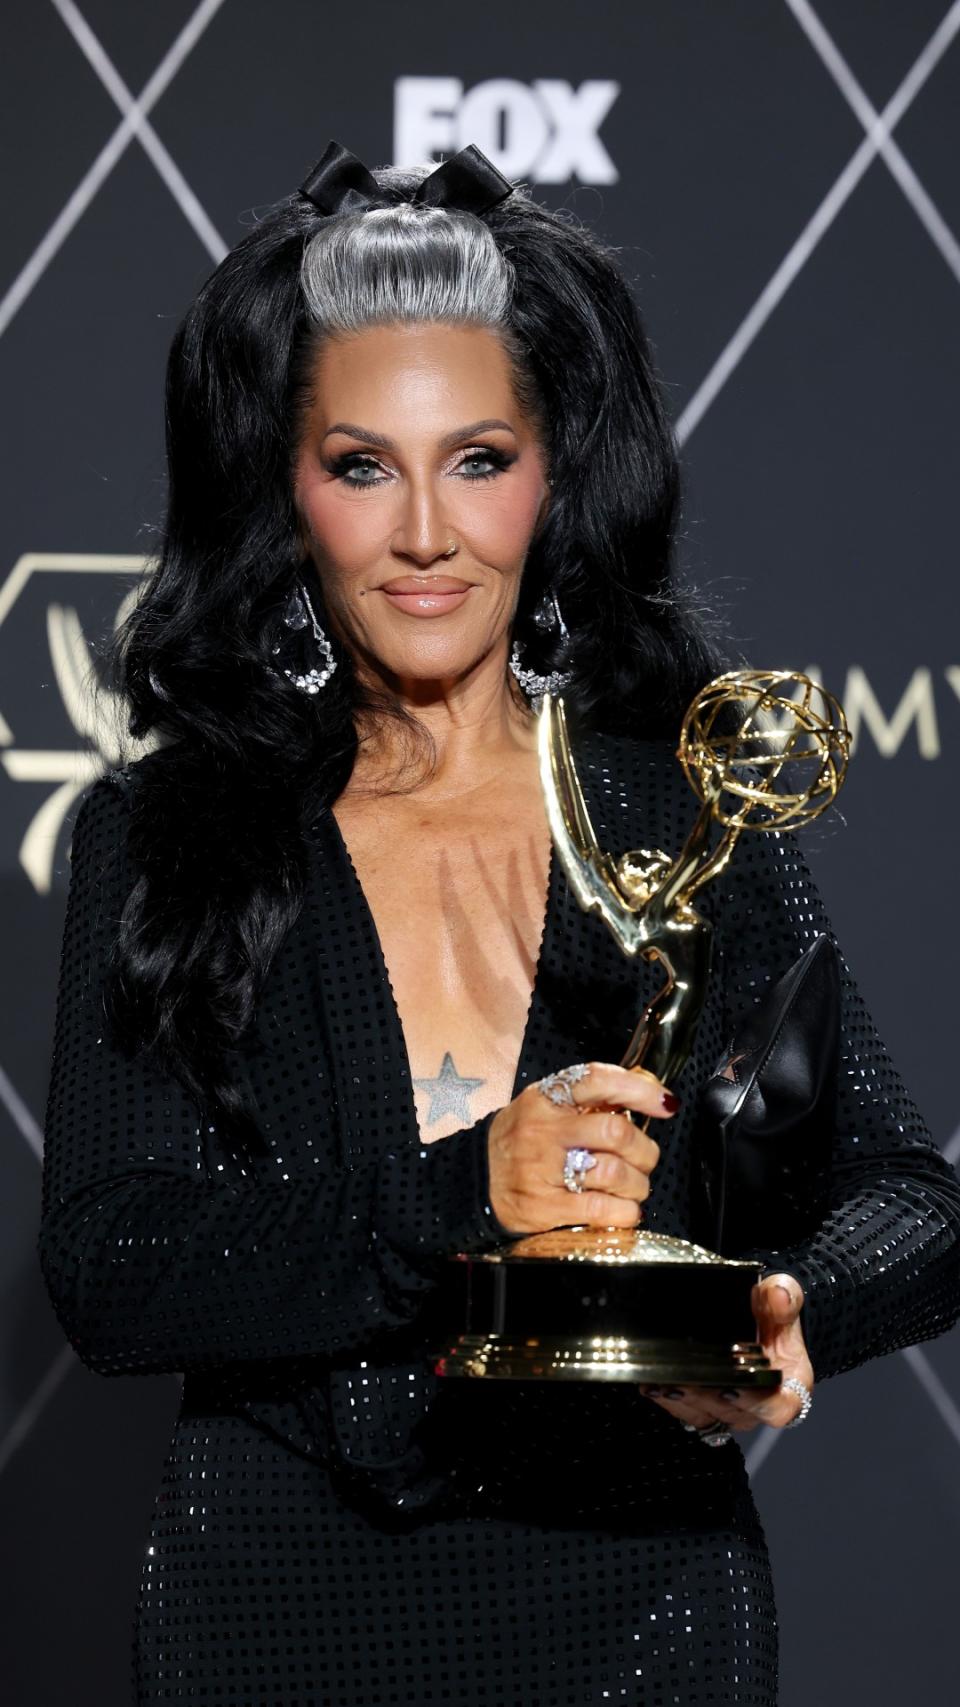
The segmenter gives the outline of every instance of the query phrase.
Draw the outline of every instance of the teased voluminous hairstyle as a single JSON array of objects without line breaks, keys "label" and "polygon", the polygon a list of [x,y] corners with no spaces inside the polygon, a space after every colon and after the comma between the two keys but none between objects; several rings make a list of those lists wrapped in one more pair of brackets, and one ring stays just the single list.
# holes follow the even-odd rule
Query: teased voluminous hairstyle
[{"label": "teased voluminous hairstyle", "polygon": [[[612,252],[570,212],[552,212],[520,187],[483,216],[408,203],[428,167],[378,169],[374,175],[391,206],[326,218],[299,192],[273,205],[209,276],[172,339],[165,385],[169,499],[155,566],[108,650],[108,675],[129,714],[129,734],[155,748],[137,763],[128,848],[138,875],[123,912],[107,994],[108,1016],[122,1048],[148,1053],[252,1154],[266,1151],[242,1062],[264,976],[302,904],[306,872],[305,829],[345,786],[355,758],[357,714],[371,709],[345,651],[333,640],[339,666],[322,692],[308,697],[283,676],[303,638],[282,627],[281,613],[304,562],[292,492],[292,461],[317,351],[331,333],[402,319],[486,326],[501,336],[520,401],[539,427],[553,484],[550,508],[525,562],[515,627],[529,665],[547,670],[562,662],[576,673],[564,700],[575,726],[675,737],[688,701],[726,663],[673,571],[680,488],[676,447],[638,310]],[[561,660],[530,618],[546,587],[556,591],[573,647]]]}]

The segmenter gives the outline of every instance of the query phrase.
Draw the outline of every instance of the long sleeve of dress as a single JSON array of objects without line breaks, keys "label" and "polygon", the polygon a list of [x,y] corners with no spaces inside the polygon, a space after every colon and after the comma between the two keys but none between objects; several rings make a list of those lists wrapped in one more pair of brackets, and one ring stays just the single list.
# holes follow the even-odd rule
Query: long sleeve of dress
[{"label": "long sleeve of dress", "polygon": [[938,1335],[951,1326],[960,1314],[960,1179],[939,1150],[886,1049],[841,950],[803,853],[792,831],[752,835],[749,852],[741,845],[723,884],[725,982],[730,1036],[749,1005],[763,996],[766,978],[776,978],[821,931],[830,937],[839,953],[842,991],[839,1085],[830,1212],[812,1237],[785,1250],[755,1249],[743,1254],[760,1259],[767,1270],[792,1272],[806,1290],[801,1321],[816,1378],[822,1379],[899,1348]]},{"label": "long sleeve of dress", "polygon": [[366,1166],[326,1166],[321,1180],[243,1181],[201,1138],[201,1112],[178,1085],[121,1053],[109,1036],[100,993],[108,951],[130,885],[125,850],[128,807],[123,792],[106,776],[84,796],[75,822],[45,1123],[42,1210],[36,1250],[58,1322],[83,1361],[97,1373],[116,1374],[185,1371],[238,1362],[349,1352],[412,1320],[437,1278],[437,1257],[495,1244],[507,1237],[488,1201],[487,1117],[439,1143],[389,1152]]}]

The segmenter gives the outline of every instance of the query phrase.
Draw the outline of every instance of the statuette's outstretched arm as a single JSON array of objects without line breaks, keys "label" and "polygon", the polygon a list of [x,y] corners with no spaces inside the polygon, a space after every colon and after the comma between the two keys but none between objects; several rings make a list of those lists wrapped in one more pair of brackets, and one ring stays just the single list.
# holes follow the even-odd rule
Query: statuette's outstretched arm
[{"label": "statuette's outstretched arm", "polygon": [[[702,805],[683,846],[673,861],[662,850],[635,850],[615,859],[600,848],[583,796],[570,747],[563,701],[544,693],[539,715],[538,734],[541,779],[552,836],[563,869],[582,909],[600,914],[625,956],[660,960],[667,978],[642,1015],[621,1064],[632,1067],[643,1064],[667,1082],[674,1080],[688,1057],[706,993],[712,955],[711,924],[691,905],[696,892],[724,869],[743,830],[785,827],[817,815],[834,797],[845,775],[850,738],[840,702],[809,678],[787,672],[731,671],[707,684],[687,710],[676,753]],[[804,787],[779,791],[777,785],[788,762],[809,767]],[[720,733],[719,714],[734,705],[747,707],[737,734]],[[798,682],[803,692],[799,703],[788,700],[785,690]],[[723,830],[712,849],[709,836],[715,821]],[[811,702],[816,694],[824,704],[823,714]],[[775,713],[787,723],[768,726]],[[724,795],[735,804],[724,810]]]},{"label": "statuette's outstretched arm", "polygon": [[633,957],[642,947],[638,919],[622,892],[616,863],[600,849],[590,820],[570,750],[562,701],[544,694],[538,720],[538,746],[542,787],[551,833],[560,863],[578,902],[585,911],[598,913],[612,932],[623,953]]}]

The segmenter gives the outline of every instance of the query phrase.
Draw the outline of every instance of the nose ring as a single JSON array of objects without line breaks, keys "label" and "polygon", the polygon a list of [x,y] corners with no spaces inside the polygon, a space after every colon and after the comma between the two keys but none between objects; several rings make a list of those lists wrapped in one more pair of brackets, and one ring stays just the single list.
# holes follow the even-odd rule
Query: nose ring
[{"label": "nose ring", "polygon": [[458,549],[456,542],[452,542],[448,548],[443,554],[444,558],[452,557]]}]

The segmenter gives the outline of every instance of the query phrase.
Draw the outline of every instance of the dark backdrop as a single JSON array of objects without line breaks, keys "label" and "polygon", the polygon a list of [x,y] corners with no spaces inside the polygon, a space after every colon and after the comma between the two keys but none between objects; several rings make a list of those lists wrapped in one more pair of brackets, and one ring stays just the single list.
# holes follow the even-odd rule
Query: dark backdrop
[{"label": "dark backdrop", "polygon": [[[4,496],[0,522],[0,1003],[0,1271],[6,1308],[0,1379],[0,1533],[5,1551],[3,1698],[12,1707],[119,1707],[126,1702],[130,1622],[140,1551],[179,1388],[175,1377],[103,1381],[80,1365],[53,1320],[34,1257],[41,1138],[70,833],[78,792],[113,755],[77,688],[152,545],[163,494],[161,376],[171,331],[211,266],[270,201],[294,188],[332,135],[373,164],[439,156],[472,141],[552,204],[574,207],[620,250],[651,330],[684,445],[688,487],[683,554],[706,599],[726,604],[734,638],[755,664],[817,669],[844,702],[857,739],[843,804],[804,834],[815,873],[879,1028],[944,1149],[960,1154],[954,1071],[956,924],[948,881],[956,862],[960,676],[955,627],[956,398],[960,381],[960,5],[927,0],[653,0],[584,8],[548,0],[460,7],[426,0],[412,14],[386,0],[339,7],[308,0],[26,1],[5,13],[0,92],[4,184],[0,292]],[[783,1624],[783,1703],[839,1707],[855,1694],[880,1706],[952,1695],[956,1558],[960,1529],[960,1338],[956,1333],[824,1385],[803,1431],[754,1435],[748,1452],[773,1555]]]}]

